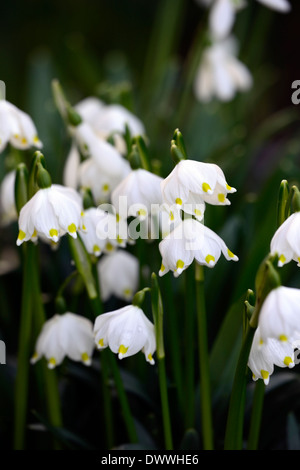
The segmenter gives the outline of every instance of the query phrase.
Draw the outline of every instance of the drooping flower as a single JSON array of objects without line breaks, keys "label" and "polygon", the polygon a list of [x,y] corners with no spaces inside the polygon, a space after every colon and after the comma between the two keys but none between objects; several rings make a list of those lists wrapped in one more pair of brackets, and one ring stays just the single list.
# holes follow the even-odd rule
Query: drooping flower
[{"label": "drooping flower", "polygon": [[76,239],[77,235],[77,230],[82,229],[82,202],[81,197],[74,189],[55,184],[52,184],[50,187],[39,189],[34,195],[22,208],[19,215],[19,232],[17,240],[17,246],[21,245],[24,241],[32,240],[36,240],[39,235],[56,243],[63,234],[67,233]]},{"label": "drooping flower", "polygon": [[15,200],[15,193],[14,189],[16,172],[13,170],[6,174],[2,181],[0,188],[0,212],[1,224],[5,225],[15,221],[18,219],[16,207]]},{"label": "drooping flower", "polygon": [[120,309],[100,315],[96,319],[94,327],[95,338],[95,342],[98,349],[103,349],[109,347],[111,351],[117,354],[119,359],[131,356],[141,351],[144,353],[147,362],[154,364],[153,355],[156,349],[156,343],[154,326],[146,316],[141,308],[134,305],[129,305]]},{"label": "drooping flower", "polygon": [[263,379],[263,380],[266,385],[269,383],[270,377],[274,371],[274,365],[282,368],[286,367],[291,368],[295,366],[294,357],[294,347],[293,343],[287,340],[285,342],[275,338],[268,338],[267,341],[263,341],[261,337],[260,327],[258,327],[255,332],[248,361],[248,365],[252,372],[252,376],[253,380]]},{"label": "drooping flower", "polygon": [[159,273],[160,277],[171,270],[176,278],[192,263],[194,259],[200,264],[205,266],[212,267],[216,264],[222,252],[226,260],[238,261],[238,257],[230,251],[223,240],[214,232],[195,219],[190,218],[184,220],[179,224],[175,228],[171,233],[160,242],[159,248],[162,258],[162,264]]},{"label": "drooping flower", "polygon": [[78,125],[74,130],[74,140],[85,158],[92,158],[97,164],[99,168],[107,177],[114,178],[118,178],[122,179],[128,172],[130,168],[129,163],[113,145],[97,136],[97,135],[89,124],[85,122]]},{"label": "drooping flower", "polygon": [[0,151],[1,153],[9,142],[14,147],[18,149],[27,149],[31,147],[41,148],[42,144],[38,136],[37,130],[30,116],[11,103],[5,100],[0,100]]},{"label": "drooping flower", "polygon": [[90,124],[95,132],[104,139],[106,139],[110,136],[117,133],[121,135],[125,133],[125,126],[128,126],[128,128],[132,137],[145,134],[145,128],[141,120],[131,112],[123,106],[119,104],[106,104],[97,98],[95,97],[87,97],[76,105],[75,108],[79,113],[84,121]]},{"label": "drooping flower", "polygon": [[89,253],[99,257],[103,253],[110,253],[120,247],[126,247],[127,235],[126,225],[124,228],[124,220],[119,224],[115,215],[104,211],[99,208],[92,207],[85,210],[84,209],[83,220],[85,231],[81,233],[81,238],[88,252]]},{"label": "drooping flower", "polygon": [[121,250],[117,250],[106,256],[101,259],[98,264],[98,270],[101,296],[102,300],[106,301],[113,295],[122,300],[128,301],[132,299],[138,288],[139,280],[139,263],[137,258],[129,252]]},{"label": "drooping flower", "polygon": [[276,231],[271,241],[270,248],[270,253],[274,255],[277,254],[279,259],[278,260],[278,266],[280,267],[292,260],[296,261],[300,267],[300,212],[294,212],[282,223]]},{"label": "drooping flower", "polygon": [[[220,39],[224,38],[230,33],[235,22],[237,12],[243,8],[248,4],[243,0],[196,0],[199,4],[210,8],[209,15],[209,26],[210,32],[214,38]],[[282,13],[286,13],[290,11],[291,7],[287,0],[256,0],[265,6]]]},{"label": "drooping flower", "polygon": [[[113,192],[111,196],[112,203],[115,208],[117,213],[124,217],[130,216],[137,217],[142,220],[151,215],[155,215],[158,211],[159,207],[162,203],[161,182],[164,180],[159,176],[142,168],[133,170],[121,182]],[[122,206],[124,199],[126,203],[124,210]]]},{"label": "drooping flower", "polygon": [[205,207],[204,202],[215,205],[227,205],[231,202],[227,199],[227,194],[236,192],[235,188],[229,186],[226,180],[223,172],[220,167],[214,164],[201,162],[190,160],[181,160],[175,167],[165,180],[161,184],[162,195],[164,202],[172,206],[175,204],[184,211],[193,215],[200,220],[203,218]]},{"label": "drooping flower", "polygon": [[196,98],[201,101],[208,102],[215,98],[221,101],[227,102],[233,99],[238,91],[248,91],[252,85],[252,76],[248,69],[242,62],[237,59],[237,50],[236,41],[231,37],[220,40],[214,42],[204,50],[200,65],[197,71],[194,82],[194,89]]},{"label": "drooping flower", "polygon": [[262,306],[259,317],[260,336],[263,342],[267,342],[270,337],[284,342],[288,341],[292,342],[300,337],[300,290],[292,287],[279,286],[271,291],[266,298]]},{"label": "drooping flower", "polygon": [[90,365],[93,352],[95,347],[93,331],[93,325],[91,321],[77,314],[67,312],[61,315],[56,314],[50,319],[46,321],[38,337],[35,348],[35,350],[30,363],[34,363],[44,356],[48,362],[48,367],[52,369],[62,363],[63,359],[67,357],[74,361],[79,361],[86,365]]},{"label": "drooping flower", "polygon": [[[88,158],[79,165],[78,172],[78,183],[79,187],[88,187],[91,191],[96,204],[101,204],[110,201],[111,193],[130,172],[130,166],[126,161],[122,162],[123,170],[121,174],[113,175],[104,172],[102,168],[94,158]],[[109,159],[107,164],[109,166]]]}]

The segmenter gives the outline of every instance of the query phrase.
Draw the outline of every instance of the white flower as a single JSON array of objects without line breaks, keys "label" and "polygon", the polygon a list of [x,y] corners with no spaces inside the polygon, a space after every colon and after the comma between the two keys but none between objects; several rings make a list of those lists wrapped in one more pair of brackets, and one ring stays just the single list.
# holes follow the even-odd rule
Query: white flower
[{"label": "white flower", "polygon": [[81,233],[81,238],[88,252],[97,256],[99,256],[103,253],[110,253],[119,247],[125,247],[127,239],[127,225],[124,226],[124,220],[119,224],[115,215],[104,211],[99,208],[92,207],[85,210],[83,216],[84,232]]},{"label": "white flower", "polygon": [[124,160],[122,162],[123,172],[116,175],[107,174],[94,158],[88,158],[79,165],[78,172],[78,182],[80,187],[88,187],[91,191],[96,204],[101,204],[105,202],[109,202],[112,192],[129,173],[130,171],[130,164]]},{"label": "white flower", "polygon": [[78,147],[85,158],[93,158],[103,173],[109,177],[116,178],[123,178],[126,171],[130,168],[128,162],[114,146],[102,139],[98,137],[89,124],[83,122],[74,129],[74,138]]},{"label": "white flower", "polygon": [[36,128],[30,116],[6,100],[0,100],[0,151],[1,153],[9,142],[14,147],[20,149],[27,149],[31,147],[41,148],[42,144],[38,137]]},{"label": "white flower", "polygon": [[65,186],[70,187],[77,190],[79,183],[78,178],[78,173],[81,161],[80,160],[80,154],[75,144],[73,143],[66,159],[63,172],[63,182]]},{"label": "white flower", "polygon": [[274,338],[268,338],[265,343],[261,338],[260,326],[256,328],[249,356],[248,365],[252,372],[253,376],[252,375],[253,380],[263,379],[266,385],[269,383],[270,376],[274,370],[274,365],[282,368],[286,367],[291,368],[295,366],[294,357],[294,345],[288,341],[284,341],[284,342]]},{"label": "white flower", "polygon": [[300,337],[300,290],[295,288],[280,286],[271,291],[265,299],[260,312],[259,319],[260,334],[263,342],[267,342],[268,338],[274,338],[283,342],[289,341],[292,342]]},{"label": "white flower", "polygon": [[162,258],[162,264],[159,273],[160,277],[165,274],[170,270],[173,271],[175,277],[177,277],[192,263],[194,259],[200,264],[210,267],[214,266],[222,253],[227,260],[237,261],[238,257],[231,252],[221,238],[211,230],[198,221],[190,218],[177,225],[173,231],[159,243],[159,248]]},{"label": "white flower", "polygon": [[100,315],[96,319],[94,327],[95,341],[98,349],[102,349],[108,346],[114,353],[118,354],[119,359],[131,356],[142,350],[146,359],[150,364],[154,364],[153,355],[156,349],[156,344],[154,326],[148,319],[141,308],[133,305],[129,305],[120,309]]},{"label": "white flower", "polygon": [[35,348],[35,352],[31,360],[32,364],[44,356],[48,362],[48,367],[52,369],[61,363],[66,356],[74,361],[80,361],[87,365],[91,365],[91,359],[95,345],[94,343],[93,326],[92,322],[86,318],[73,313],[68,312],[61,315],[56,314],[51,319],[46,321],[38,337]]},{"label": "white flower", "polygon": [[[117,212],[122,217],[130,216],[137,217],[142,220],[151,215],[155,215],[157,213],[162,202],[161,183],[164,180],[159,176],[154,174],[144,169],[137,169],[131,171],[126,178],[124,178],[111,195],[111,201]],[[126,206],[123,210],[123,203],[125,197]]]},{"label": "white flower", "polygon": [[[209,24],[210,32],[214,38],[219,39],[225,38],[231,31],[236,18],[236,13],[248,4],[243,0],[196,0],[201,6],[201,4],[205,7],[210,7],[209,18]],[[289,12],[291,7],[287,0],[257,0],[263,5],[283,13]]]},{"label": "white flower", "polygon": [[258,1],[262,4],[272,9],[280,12],[285,13],[289,12],[291,10],[291,6],[289,2],[286,0],[256,0]]},{"label": "white flower", "polygon": [[97,98],[93,97],[88,97],[76,105],[75,108],[83,119],[84,121],[89,123],[97,133],[105,139],[112,134],[116,132],[122,134],[125,132],[125,127],[127,124],[132,137],[145,134],[145,129],[141,120],[123,106],[118,104],[113,104],[107,105]]},{"label": "white flower", "polygon": [[122,250],[118,250],[102,258],[98,264],[98,270],[101,296],[102,300],[106,301],[113,295],[123,300],[128,301],[132,299],[138,288],[139,282],[139,263],[137,258],[130,253]]},{"label": "white flower", "polygon": [[11,222],[16,221],[18,217],[16,208],[15,199],[15,183],[16,171],[13,170],[6,174],[2,181],[0,189],[0,206],[1,220],[1,224],[5,225]]},{"label": "white flower", "polygon": [[300,212],[295,212],[286,219],[279,227],[276,231],[271,241],[270,248],[270,253],[274,255],[277,254],[279,258],[278,262],[278,266],[280,267],[294,259],[300,267]]},{"label": "white flower", "polygon": [[209,16],[209,21],[210,31],[213,37],[217,39],[221,39],[226,37],[230,32],[235,22],[236,12],[245,6],[245,2],[242,0],[215,0],[211,8]]},{"label": "white flower", "polygon": [[204,202],[216,205],[227,205],[231,203],[227,198],[227,194],[235,192],[237,190],[229,186],[226,181],[223,171],[217,165],[190,160],[181,160],[175,167],[161,185],[162,194],[164,202],[172,206],[175,204],[186,212],[196,216],[200,221],[203,217],[205,206]]},{"label": "white flower", "polygon": [[229,101],[233,99],[237,91],[248,91],[252,85],[252,77],[247,67],[236,58],[237,50],[234,38],[230,37],[223,40],[217,41],[205,49],[203,55],[201,62],[196,74],[194,82],[194,90],[197,99],[204,102],[210,102],[214,97],[221,101]]},{"label": "white flower", "polygon": [[56,243],[63,234],[68,233],[75,239],[77,236],[77,230],[82,229],[82,202],[81,197],[74,189],[61,186],[53,183],[50,187],[38,190],[34,195],[22,208],[19,215],[19,233],[17,241],[17,245],[21,245],[25,241],[32,240],[36,240],[39,235]]}]

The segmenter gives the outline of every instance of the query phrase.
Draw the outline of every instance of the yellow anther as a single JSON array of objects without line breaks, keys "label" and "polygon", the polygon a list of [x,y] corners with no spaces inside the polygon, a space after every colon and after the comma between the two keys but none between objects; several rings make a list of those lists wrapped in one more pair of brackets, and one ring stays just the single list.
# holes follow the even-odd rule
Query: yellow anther
[{"label": "yellow anther", "polygon": [[124,296],[127,298],[131,297],[132,293],[132,290],[129,288],[125,288],[123,291]]},{"label": "yellow anther", "polygon": [[56,365],[56,359],[53,357],[51,357],[48,362],[48,366],[51,368],[55,367]]},{"label": "yellow anther", "polygon": [[20,230],[18,235],[18,239],[22,241],[26,237],[26,233],[24,231]]},{"label": "yellow anther", "polygon": [[110,186],[106,183],[107,184],[103,184],[102,189],[103,192],[108,192],[110,188]]},{"label": "yellow anther", "polygon": [[160,271],[163,272],[165,271],[165,267],[162,263],[161,266]]},{"label": "yellow anther", "polygon": [[286,366],[289,367],[290,364],[294,362],[293,361],[291,357],[286,356],[284,359],[284,361],[283,361]]},{"label": "yellow anther", "polygon": [[219,202],[224,203],[225,201],[225,195],[223,193],[219,193],[218,196],[218,198]]},{"label": "yellow anther", "polygon": [[283,264],[284,262],[285,264],[286,258],[282,253],[279,258],[279,262]]},{"label": "yellow anther", "polygon": [[176,268],[179,269],[183,269],[184,265],[184,261],[179,259],[176,264]]},{"label": "yellow anther", "polygon": [[230,258],[233,258],[235,256],[234,253],[232,253],[228,248],[227,250],[228,254]]},{"label": "yellow anther", "polygon": [[76,227],[74,223],[73,223],[69,225],[68,228],[68,232],[71,233],[75,233],[76,231]]},{"label": "yellow anther", "polygon": [[138,215],[144,217],[147,215],[147,211],[145,209],[141,209],[138,211]]},{"label": "yellow anther", "polygon": [[226,183],[226,189],[229,191],[233,190],[231,189],[233,188]]},{"label": "yellow anther", "polygon": [[175,202],[176,204],[181,206],[182,204],[182,199],[180,198],[176,198]]},{"label": "yellow anther", "polygon": [[195,209],[194,212],[196,216],[201,216],[202,214],[202,213],[199,209]]},{"label": "yellow anther", "polygon": [[261,375],[264,380],[267,380],[269,376],[269,372],[264,370],[261,370]]},{"label": "yellow anther", "polygon": [[58,235],[58,230],[56,229],[50,229],[49,232],[50,237],[57,237]]},{"label": "yellow anther", "polygon": [[206,192],[211,191],[211,188],[209,184],[204,182],[202,185],[202,188],[204,192]]},{"label": "yellow anther", "polygon": [[90,359],[89,355],[85,352],[83,354],[82,352],[81,358],[83,362],[89,362],[90,360]]},{"label": "yellow anther", "polygon": [[96,253],[100,253],[101,251],[100,247],[99,246],[95,244],[93,247],[93,252]]},{"label": "yellow anther", "polygon": [[104,340],[102,337],[98,342],[98,344],[100,347],[104,347]]},{"label": "yellow anther", "polygon": [[171,210],[170,212],[170,220],[173,221],[174,219],[174,214]]},{"label": "yellow anther", "polygon": [[214,263],[215,261],[215,257],[212,255],[208,254],[205,258],[206,263],[209,264],[212,262]]},{"label": "yellow anther", "polygon": [[279,340],[283,342],[286,342],[288,339],[286,335],[283,334],[279,336]]},{"label": "yellow anther", "polygon": [[106,245],[106,250],[109,251],[113,251],[114,250],[114,246],[109,242],[107,242]]},{"label": "yellow anther", "polygon": [[125,345],[120,345],[118,352],[118,353],[123,355],[127,352],[128,348],[128,347],[123,346]]}]

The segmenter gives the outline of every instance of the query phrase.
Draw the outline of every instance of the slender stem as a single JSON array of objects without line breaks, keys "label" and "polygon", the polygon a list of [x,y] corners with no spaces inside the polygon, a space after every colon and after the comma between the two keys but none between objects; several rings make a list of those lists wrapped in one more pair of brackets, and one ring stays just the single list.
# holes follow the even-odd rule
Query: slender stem
[{"label": "slender stem", "polygon": [[160,389],[163,421],[164,427],[165,449],[168,450],[173,450],[173,444],[171,426],[168,397],[167,386],[166,374],[165,363],[165,357],[161,358],[158,358],[158,369]]},{"label": "slender stem", "polygon": [[245,393],[246,389],[247,375],[246,375],[248,359],[254,334],[255,328],[249,326],[245,335],[239,357],[235,374],[229,407],[224,446],[225,450],[238,450],[242,449],[242,435],[243,431],[244,409]]},{"label": "slender stem", "polygon": [[206,307],[205,308],[204,277],[203,267],[196,263],[195,274],[197,311],[198,329],[198,343],[200,376],[200,386],[201,394],[200,398],[201,402],[202,429],[203,433],[203,446],[204,450],[212,450],[214,446],[213,439],[212,409],[211,400],[210,376],[209,363],[208,345],[207,336]]},{"label": "slender stem", "polygon": [[118,365],[117,364],[116,359],[114,355],[109,353],[107,356],[109,361],[110,366],[113,374],[114,380],[118,394],[125,423],[130,441],[134,443],[138,442],[138,439],[135,425],[128,400],[128,399]]},{"label": "slender stem", "polygon": [[191,301],[193,298],[191,290],[192,285],[191,280],[191,276],[192,272],[190,270],[186,270],[184,274],[185,276],[185,299],[186,303],[185,322],[185,394],[186,398],[185,405],[185,424],[186,428],[190,428],[194,427],[195,421],[195,370],[194,340],[195,324],[193,304]]},{"label": "slender stem", "polygon": [[[47,405],[49,420],[52,426],[58,427],[62,427],[62,421],[60,401],[60,397],[58,387],[58,383],[56,371],[50,371],[44,362],[42,369],[44,388],[44,392],[46,395]],[[33,250],[34,261],[31,272],[32,280],[32,294],[34,309],[34,324],[38,334],[46,320],[44,308],[41,296],[41,291],[39,279],[38,264],[38,256],[37,247],[34,245]],[[59,447],[56,439],[54,442],[55,448]]]},{"label": "slender stem", "polygon": [[252,413],[251,417],[249,434],[247,448],[249,450],[256,450],[258,445],[260,429],[261,421],[263,406],[265,390],[265,385],[263,380],[259,379],[256,383],[253,401]]},{"label": "slender stem", "polygon": [[33,250],[34,246],[30,243],[23,246],[23,276],[22,299],[19,336],[18,359],[17,372],[15,386],[15,413],[14,422],[15,426],[14,435],[14,448],[21,451],[26,446],[25,435],[28,399],[29,366],[32,325],[32,310],[33,304],[31,294],[31,273]]},{"label": "slender stem", "polygon": [[161,398],[162,412],[165,443],[166,450],[173,450],[173,441],[172,437],[170,413],[169,408],[168,395],[167,378],[165,364],[165,354],[163,328],[163,306],[160,289],[158,283],[156,274],[152,272],[151,281],[152,281],[151,294],[152,312],[154,320],[156,343],[156,350],[158,365],[159,382]]}]

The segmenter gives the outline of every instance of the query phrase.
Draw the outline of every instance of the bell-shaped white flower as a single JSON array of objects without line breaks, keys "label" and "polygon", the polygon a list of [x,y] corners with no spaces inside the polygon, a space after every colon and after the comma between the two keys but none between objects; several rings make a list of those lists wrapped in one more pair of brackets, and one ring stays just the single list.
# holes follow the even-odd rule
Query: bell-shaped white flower
[{"label": "bell-shaped white flower", "polygon": [[10,223],[16,221],[18,218],[15,201],[15,180],[16,172],[13,170],[6,174],[2,181],[0,188],[0,211],[1,225],[5,225]]},{"label": "bell-shaped white flower", "polygon": [[117,250],[106,256],[101,259],[100,260],[97,267],[98,271],[101,297],[104,302],[112,296],[114,296],[125,301],[130,301],[138,290],[139,280],[139,262],[137,258],[129,252],[122,250]]},{"label": "bell-shaped white flower", "polygon": [[93,325],[91,321],[79,315],[68,312],[61,315],[56,314],[50,319],[45,322],[36,342],[35,351],[30,362],[34,363],[44,356],[48,362],[48,366],[51,370],[56,366],[62,363],[63,359],[67,357],[74,361],[79,361],[86,365],[90,365],[93,352],[95,347],[93,331]]},{"label": "bell-shaped white flower", "polygon": [[248,361],[248,365],[252,372],[252,376],[253,380],[263,379],[266,385],[269,383],[270,377],[274,370],[274,365],[283,368],[287,367],[291,368],[295,366],[294,357],[294,345],[289,341],[283,341],[273,338],[269,338],[264,342],[261,337],[260,327],[258,326],[255,332]]},{"label": "bell-shaped white flower", "polygon": [[141,120],[138,118],[131,112],[120,104],[111,104],[107,105],[97,98],[95,97],[88,97],[83,100],[74,107],[79,113],[83,120],[91,125],[96,133],[105,139],[114,133],[124,134],[126,125],[128,128],[132,137],[145,134],[145,128]]},{"label": "bell-shaped white flower", "polygon": [[109,347],[113,353],[118,354],[119,359],[131,356],[141,351],[144,353],[146,359],[150,364],[154,364],[153,355],[156,349],[156,343],[154,325],[148,319],[141,308],[134,305],[129,305],[120,309],[100,315],[96,319],[94,327],[95,339],[96,345],[100,350],[104,348]]},{"label": "bell-shaped white flower", "polygon": [[288,0],[257,0],[257,1],[265,6],[269,7],[269,8],[280,12],[285,13],[289,12],[291,10],[291,6]]},{"label": "bell-shaped white flower", "polygon": [[296,288],[280,286],[271,291],[265,299],[260,311],[259,320],[260,334],[263,342],[267,342],[268,338],[274,338],[283,342],[291,342],[300,337],[300,290]]},{"label": "bell-shaped white flower", "polygon": [[235,188],[229,186],[226,180],[223,172],[220,167],[214,164],[206,163],[190,160],[181,160],[175,167],[165,180],[161,184],[162,195],[164,202],[172,206],[175,204],[184,211],[193,215],[197,218],[201,220],[203,217],[205,206],[204,202],[215,205],[227,205],[231,202],[227,199],[227,194],[236,192]]},{"label": "bell-shaped white flower", "polygon": [[73,143],[66,159],[63,171],[63,182],[65,186],[70,187],[74,189],[78,189],[79,183],[79,178],[78,174],[81,160],[80,154],[75,144]]},{"label": "bell-shaped white flower", "polygon": [[90,125],[84,122],[74,129],[74,139],[78,147],[85,158],[93,158],[101,171],[109,177],[114,178],[123,178],[126,171],[130,168],[128,162],[114,146],[97,136]]},{"label": "bell-shaped white flower", "polygon": [[162,258],[162,264],[159,273],[160,277],[171,270],[176,278],[192,263],[194,259],[200,264],[205,266],[212,267],[216,264],[222,252],[227,260],[237,261],[239,258],[230,251],[223,240],[218,235],[198,221],[190,218],[177,225],[173,231],[159,243],[159,248]]},{"label": "bell-shaped white flower", "polygon": [[213,42],[211,46],[207,47],[204,51],[202,59],[194,80],[194,89],[196,98],[204,102],[210,102],[214,97],[219,100],[224,102],[232,100],[238,91],[248,91],[252,85],[252,76],[248,69],[242,62],[237,59],[237,49],[235,40],[231,37]]},{"label": "bell-shaped white flower", "polygon": [[39,235],[56,243],[63,234],[68,233],[75,239],[77,236],[77,230],[82,229],[82,202],[81,197],[74,189],[55,184],[50,185],[52,186],[43,189],[39,189],[34,195],[22,208],[19,215],[19,232],[17,240],[17,245],[21,245],[24,241],[32,240],[36,240]]},{"label": "bell-shaped white flower", "polygon": [[157,213],[162,202],[161,183],[164,180],[159,176],[151,172],[144,169],[137,169],[131,171],[115,189],[112,193],[111,197],[111,201],[117,212],[121,217],[125,217],[130,216],[137,217],[142,220],[149,216],[154,215]]},{"label": "bell-shaped white flower", "polygon": [[96,256],[99,256],[103,253],[110,253],[120,247],[125,247],[127,240],[127,225],[122,221],[119,223],[115,215],[104,211],[99,208],[92,207],[84,210],[83,218],[84,232],[81,233],[81,238],[88,252]]},{"label": "bell-shaped white flower", "polygon": [[109,202],[111,197],[111,193],[130,172],[131,171],[129,163],[126,160],[122,161],[123,172],[113,175],[104,172],[102,168],[94,158],[88,158],[79,165],[78,172],[78,181],[79,187],[88,187],[91,191],[96,204],[101,204],[105,202]]},{"label": "bell-shaped white flower", "polygon": [[9,142],[14,147],[20,149],[27,149],[31,147],[41,148],[42,144],[38,136],[37,130],[30,116],[11,103],[5,100],[0,100],[0,151],[1,153]]},{"label": "bell-shaped white flower", "polygon": [[274,255],[277,254],[278,256],[278,266],[280,267],[292,260],[296,261],[300,267],[300,212],[294,212],[282,223],[276,231],[271,241],[270,248],[270,253]]}]

